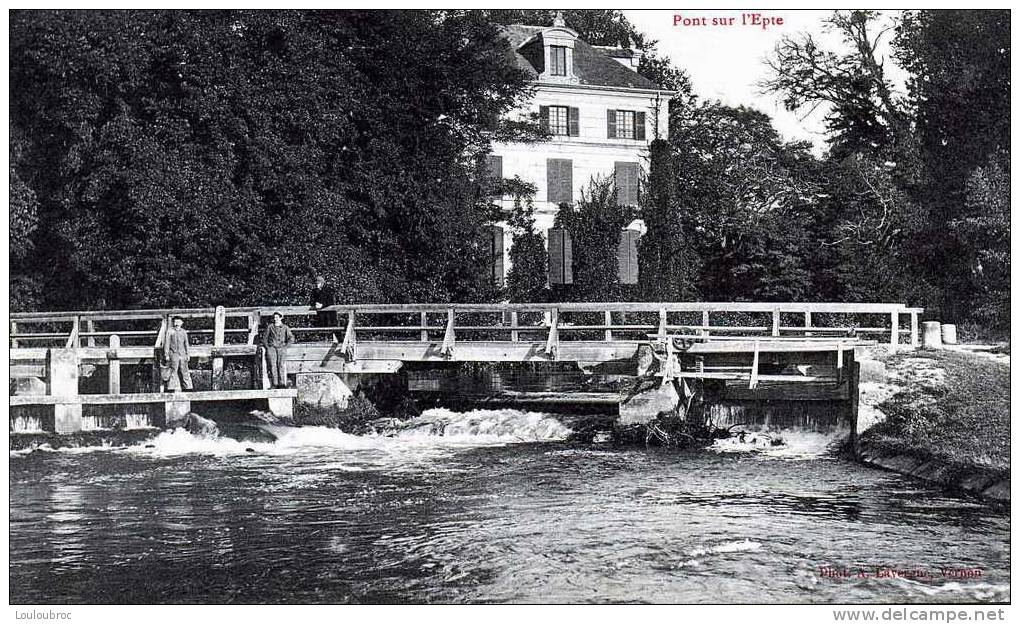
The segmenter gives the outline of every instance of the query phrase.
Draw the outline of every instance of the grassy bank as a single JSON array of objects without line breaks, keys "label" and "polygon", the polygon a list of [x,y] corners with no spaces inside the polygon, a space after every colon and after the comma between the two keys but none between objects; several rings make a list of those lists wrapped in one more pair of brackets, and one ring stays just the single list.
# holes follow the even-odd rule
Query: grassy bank
[{"label": "grassy bank", "polygon": [[1010,444],[1009,364],[1005,361],[984,355],[949,351],[918,351],[891,356],[886,361],[891,381],[899,384],[900,390],[876,406],[887,419],[862,435],[861,442],[912,449],[956,465],[975,465],[1008,472]]}]

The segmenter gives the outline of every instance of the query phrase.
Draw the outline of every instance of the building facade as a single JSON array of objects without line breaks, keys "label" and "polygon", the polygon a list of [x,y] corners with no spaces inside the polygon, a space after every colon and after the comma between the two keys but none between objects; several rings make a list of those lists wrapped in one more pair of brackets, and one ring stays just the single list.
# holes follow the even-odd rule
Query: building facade
[{"label": "building facade", "polygon": [[[614,178],[618,202],[637,206],[640,177],[647,168],[649,143],[656,138],[668,138],[668,101],[674,94],[635,72],[638,60],[632,50],[591,46],[583,41],[558,18],[552,27],[513,25],[505,27],[504,31],[517,64],[531,76],[534,95],[526,107],[514,113],[524,119],[535,114],[551,136],[550,140],[536,143],[503,143],[494,145],[488,164],[491,175],[507,178],[518,176],[538,188],[534,200],[536,228],[544,233],[552,228],[560,204],[577,202],[593,178]],[[504,255],[502,265],[494,268],[494,278],[500,282],[509,266],[508,250],[514,233],[502,222],[497,224],[494,236],[494,253]],[[550,253],[562,254],[558,239],[550,239]],[[499,200],[505,211],[512,207],[513,199],[504,197]],[[625,236],[625,240],[632,241],[637,237]],[[639,230],[641,223],[630,226]]]}]

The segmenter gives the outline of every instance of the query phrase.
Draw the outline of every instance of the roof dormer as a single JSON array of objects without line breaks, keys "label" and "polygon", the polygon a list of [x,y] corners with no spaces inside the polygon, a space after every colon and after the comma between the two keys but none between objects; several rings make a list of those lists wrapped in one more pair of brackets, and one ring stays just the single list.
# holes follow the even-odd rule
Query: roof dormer
[{"label": "roof dormer", "polygon": [[539,78],[544,82],[578,83],[578,79],[574,70],[574,47],[579,33],[566,27],[561,13],[557,12],[552,26],[541,31],[541,38],[544,50],[544,69]]}]

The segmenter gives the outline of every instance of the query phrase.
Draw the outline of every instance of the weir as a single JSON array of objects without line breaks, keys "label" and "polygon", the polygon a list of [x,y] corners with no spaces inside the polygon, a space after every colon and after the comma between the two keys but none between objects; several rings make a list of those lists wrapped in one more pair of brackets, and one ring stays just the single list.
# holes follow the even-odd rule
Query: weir
[{"label": "weir", "polygon": [[[704,404],[698,416],[724,423],[735,413],[771,422],[793,409],[801,413],[835,414],[851,423],[856,413],[857,359],[864,348],[882,344],[892,349],[917,347],[919,309],[896,304],[708,302],[612,303],[338,305],[325,309],[336,313],[337,327],[314,326],[315,312],[304,307],[263,307],[16,313],[11,315],[10,369],[14,395],[10,397],[12,431],[40,427],[50,432],[71,433],[86,429],[164,426],[167,420],[190,412],[194,403],[257,405],[285,418],[293,415],[295,402],[342,408],[364,382],[398,374],[447,370],[461,363],[568,364],[587,375],[623,381],[617,391],[554,396],[551,392],[505,392],[474,398],[492,403],[551,404],[574,401],[609,406],[620,425],[645,423],[662,415],[685,418],[694,404]],[[183,317],[192,342],[189,348],[201,390],[183,393],[167,393],[159,371],[172,316]],[[265,319],[280,311],[299,339],[287,352],[287,366],[295,388],[271,389],[260,341]]]}]

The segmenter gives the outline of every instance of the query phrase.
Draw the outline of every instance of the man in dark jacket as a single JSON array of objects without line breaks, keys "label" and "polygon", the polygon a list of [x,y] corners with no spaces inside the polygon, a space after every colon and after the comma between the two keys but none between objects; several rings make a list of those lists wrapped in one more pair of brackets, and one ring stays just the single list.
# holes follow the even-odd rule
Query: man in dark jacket
[{"label": "man in dark jacket", "polygon": [[294,335],[289,327],[282,322],[282,313],[276,312],[273,316],[273,323],[267,326],[263,339],[263,345],[265,349],[269,376],[273,388],[287,388],[286,358],[287,347],[295,341]]},{"label": "man in dark jacket", "polygon": [[316,327],[337,327],[336,313],[331,311],[323,311],[324,308],[335,305],[335,296],[331,287],[327,285],[324,278],[320,275],[315,275],[315,284],[310,293],[310,307],[317,312],[315,323]]}]

